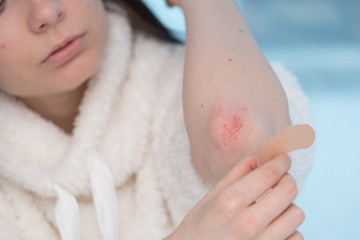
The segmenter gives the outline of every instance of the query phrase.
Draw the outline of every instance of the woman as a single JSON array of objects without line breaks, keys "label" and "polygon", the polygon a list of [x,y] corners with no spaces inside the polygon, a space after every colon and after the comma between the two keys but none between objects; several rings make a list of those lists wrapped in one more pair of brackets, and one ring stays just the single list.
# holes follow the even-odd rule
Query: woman
[{"label": "woman", "polygon": [[[289,173],[290,159],[282,155],[255,169],[254,150],[262,140],[290,124],[285,93],[277,77],[258,49],[233,1],[196,1],[184,0],[174,3],[183,8],[187,22],[187,38],[185,64],[183,46],[165,42],[142,31],[137,20],[131,25],[125,11],[132,15],[137,2],[105,2],[97,0],[1,0],[0,5],[0,99],[0,160],[0,233],[1,239],[110,239],[185,239],[302,239],[301,234],[295,231],[303,220],[303,212],[292,203],[297,193],[296,185]],[[292,124],[308,121],[306,100],[292,77],[279,66],[274,66],[291,102],[306,104],[293,105]],[[298,180],[302,180],[308,168],[308,156],[299,156],[293,171]],[[148,24],[150,31],[171,40],[162,27],[160,32]],[[271,188],[271,192],[254,204],[257,199]],[[182,79],[184,83],[183,100],[181,88]],[[159,26],[150,16],[149,21]],[[184,115],[182,111],[182,99],[184,103]]]}]

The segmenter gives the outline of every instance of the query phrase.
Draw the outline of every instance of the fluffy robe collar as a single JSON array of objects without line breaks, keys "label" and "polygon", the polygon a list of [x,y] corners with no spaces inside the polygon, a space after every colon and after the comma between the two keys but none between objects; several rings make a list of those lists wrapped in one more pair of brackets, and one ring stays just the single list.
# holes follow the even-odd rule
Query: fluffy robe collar
[{"label": "fluffy robe collar", "polygon": [[54,184],[60,185],[76,196],[82,196],[89,195],[90,191],[87,169],[87,156],[91,149],[98,147],[106,129],[105,128],[110,117],[118,89],[126,78],[132,50],[132,40],[133,36],[130,25],[125,13],[117,14],[111,13],[109,17],[110,36],[106,55],[101,70],[88,84],[88,88],[80,107],[78,116],[75,122],[75,128],[72,136],[66,134],[52,123],[42,118],[37,114],[33,112],[16,99],[0,92],[0,176],[36,194],[46,197],[55,197]]}]

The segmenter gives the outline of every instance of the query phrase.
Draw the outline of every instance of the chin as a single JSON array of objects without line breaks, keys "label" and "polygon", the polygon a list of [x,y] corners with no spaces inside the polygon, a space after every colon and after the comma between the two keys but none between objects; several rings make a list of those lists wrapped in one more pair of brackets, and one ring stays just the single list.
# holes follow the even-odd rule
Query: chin
[{"label": "chin", "polygon": [[102,54],[92,53],[85,54],[85,53],[80,56],[73,62],[64,68],[63,70],[58,76],[55,82],[59,83],[57,84],[57,89],[63,91],[71,91],[76,89],[87,83],[90,80],[97,74],[101,66]]}]

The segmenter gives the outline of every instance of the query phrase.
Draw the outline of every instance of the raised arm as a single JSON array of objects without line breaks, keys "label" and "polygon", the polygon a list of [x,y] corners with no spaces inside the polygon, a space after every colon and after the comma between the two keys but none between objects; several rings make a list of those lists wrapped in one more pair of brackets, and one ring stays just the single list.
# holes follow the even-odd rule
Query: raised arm
[{"label": "raised arm", "polygon": [[191,145],[193,164],[199,175],[206,181],[213,184],[217,182],[243,157],[255,154],[255,149],[260,142],[286,126],[290,125],[287,102],[283,89],[271,67],[254,40],[241,14],[233,0],[179,0],[177,3],[184,11],[187,26],[186,55],[184,78],[184,107],[185,121]]}]

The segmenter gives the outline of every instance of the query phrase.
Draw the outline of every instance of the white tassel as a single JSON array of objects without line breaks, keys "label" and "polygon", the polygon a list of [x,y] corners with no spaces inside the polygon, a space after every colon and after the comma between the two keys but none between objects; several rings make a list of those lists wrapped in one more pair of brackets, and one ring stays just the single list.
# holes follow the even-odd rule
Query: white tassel
[{"label": "white tassel", "polygon": [[90,175],[92,192],[97,215],[98,221],[104,240],[118,240],[118,233],[117,198],[114,185],[112,176],[109,170],[106,165],[102,160],[100,155],[95,151],[91,151],[88,162],[89,171]]},{"label": "white tassel", "polygon": [[81,225],[80,221],[79,208],[76,200],[74,196],[67,192],[59,186],[55,184],[54,188],[56,192],[58,197],[55,208],[55,216],[59,231],[61,235],[62,240],[81,240]]}]

